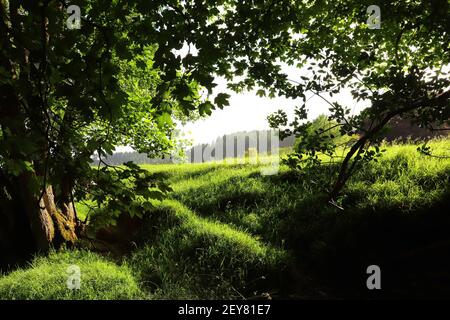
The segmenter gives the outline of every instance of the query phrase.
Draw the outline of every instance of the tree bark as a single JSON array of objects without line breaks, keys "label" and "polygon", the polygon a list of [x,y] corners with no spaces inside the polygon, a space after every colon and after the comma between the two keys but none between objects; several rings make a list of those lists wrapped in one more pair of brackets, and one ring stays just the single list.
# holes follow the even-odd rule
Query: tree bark
[{"label": "tree bark", "polygon": [[[12,84],[4,83],[0,85],[0,127],[2,131],[1,140],[10,147],[1,155],[6,159],[14,163],[26,161],[32,164],[34,171],[23,171],[18,174],[13,174],[0,168],[1,173],[0,208],[0,231],[5,232],[0,238],[0,259],[4,252],[23,251],[29,253],[48,251],[50,247],[59,245],[63,243],[72,243],[78,239],[75,231],[76,219],[71,197],[64,197],[59,203],[59,209],[55,202],[54,190],[47,182],[54,181],[60,177],[53,177],[49,178],[45,163],[49,160],[49,152],[48,133],[36,129],[45,123],[45,105],[41,105],[41,100],[34,96],[22,97],[17,96],[16,91]],[[18,26],[14,21],[19,3],[15,2],[10,3],[0,0],[0,30],[2,34],[0,44],[4,50],[12,50],[10,40],[15,37],[14,28]],[[37,145],[40,155],[40,159],[36,159],[36,155],[24,153],[17,141],[29,141]],[[6,56],[0,54],[0,66],[9,71],[13,80],[16,76],[15,64]],[[43,11],[42,27],[44,47],[48,41],[48,36],[45,11]],[[39,194],[33,186],[37,181],[46,182]],[[24,63],[28,65],[30,52],[24,48]],[[27,99],[28,109],[21,105],[21,101]],[[72,192],[67,187],[64,192]],[[65,185],[63,180],[58,186]],[[40,109],[44,114],[39,115]],[[14,253],[19,256],[18,252]]]}]

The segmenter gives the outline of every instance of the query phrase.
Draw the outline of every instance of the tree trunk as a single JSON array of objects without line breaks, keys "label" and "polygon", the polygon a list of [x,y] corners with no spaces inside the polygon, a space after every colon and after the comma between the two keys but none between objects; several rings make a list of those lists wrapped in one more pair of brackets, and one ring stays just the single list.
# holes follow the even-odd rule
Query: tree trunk
[{"label": "tree trunk", "polygon": [[47,186],[40,199],[30,188],[31,177],[27,174],[23,174],[17,179],[20,181],[13,199],[17,204],[16,206],[17,210],[16,214],[24,215],[29,226],[29,230],[33,243],[31,247],[31,251],[46,252],[53,246],[57,247],[63,243],[73,244],[78,239],[75,231],[76,223],[76,218],[73,212],[73,207],[71,203],[63,203],[63,210],[58,210],[55,203],[52,186]]},{"label": "tree trunk", "polygon": [[[0,167],[0,233],[0,260],[9,255],[12,260],[20,256],[19,252],[25,253],[44,252],[53,246],[57,246],[63,243],[72,243],[78,238],[75,231],[76,219],[71,197],[64,197],[59,203],[60,211],[55,203],[52,185],[41,186],[45,189],[39,194],[33,186],[44,181],[56,181],[58,177],[47,177],[48,171],[44,163],[51,160],[49,156],[48,131],[43,129],[48,123],[45,117],[45,106],[39,97],[31,96],[18,96],[12,84],[5,82],[0,85],[0,118],[1,140],[9,147],[1,152],[4,159],[14,163],[22,163],[26,161],[32,164],[34,171],[27,170],[14,174]],[[9,40],[15,37],[14,29],[18,27],[15,19],[20,2],[0,1],[0,29],[2,36],[0,40],[0,46],[5,50],[14,51]],[[0,67],[10,72],[13,80],[17,78],[17,65],[5,55],[0,55]],[[28,141],[38,147],[42,159],[36,159],[36,154],[32,152],[25,152],[18,141]],[[48,44],[47,16],[42,8],[42,38],[44,49]],[[29,50],[24,48],[23,63],[29,64]],[[42,60],[46,61],[45,49]],[[26,105],[21,104],[21,100],[26,100]],[[67,188],[64,192],[72,192]],[[64,185],[63,181],[57,185]]]},{"label": "tree trunk", "polygon": [[9,196],[7,198],[4,194],[0,194],[0,268],[22,262],[32,254],[39,252],[46,252],[52,247],[57,247],[64,243],[72,244],[77,240],[76,227],[77,219],[72,209],[73,205],[69,203],[64,204],[64,210],[58,210],[55,204],[52,186],[48,186],[40,199],[30,187],[31,175],[25,172],[18,177],[14,177],[8,185],[3,185]]}]

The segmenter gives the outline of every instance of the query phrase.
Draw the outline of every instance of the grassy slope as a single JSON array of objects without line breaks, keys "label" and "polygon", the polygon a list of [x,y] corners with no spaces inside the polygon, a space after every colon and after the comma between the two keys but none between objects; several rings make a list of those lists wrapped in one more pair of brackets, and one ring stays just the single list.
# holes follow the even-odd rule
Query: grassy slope
[{"label": "grassy slope", "polygon": [[[450,247],[449,226],[450,160],[419,156],[414,145],[390,146],[380,162],[371,164],[357,173],[349,182],[342,201],[346,210],[342,211],[325,203],[324,188],[330,184],[336,169],[332,164],[314,172],[293,172],[283,167],[277,176],[261,176],[259,167],[255,165],[193,164],[147,166],[148,170],[165,173],[175,189],[171,198],[163,202],[147,221],[147,242],[138,248],[128,260],[129,267],[118,266],[133,275],[140,287],[154,298],[227,298],[258,295],[268,292],[279,296],[308,297],[355,295],[367,295],[365,268],[370,264],[380,264],[383,274],[383,293],[395,295],[422,295],[435,284],[434,294],[447,295],[450,282],[447,271],[450,266],[446,253]],[[36,288],[44,288],[49,279],[26,276],[31,272],[45,272],[47,259],[41,258],[40,263],[0,278],[0,298],[22,297],[35,298],[71,298],[63,289],[28,292],[25,288],[17,289],[13,284],[17,282],[36,284]],[[113,298],[108,291],[88,287],[82,297]],[[437,154],[449,154],[450,140],[442,140],[430,144]],[[130,280],[130,291],[135,295],[134,282]],[[58,263],[57,255],[50,258],[53,263]],[[62,256],[60,265],[66,262]]]},{"label": "grassy slope", "polygon": [[[26,268],[14,271],[0,279],[0,299],[59,299],[82,300],[100,299],[105,300],[142,299],[149,297],[139,287],[137,282],[130,270],[126,265],[119,266],[93,253],[86,251],[53,252],[47,257],[38,257]],[[69,274],[66,268],[76,264],[81,270],[81,290],[69,290],[66,283]]]},{"label": "grassy slope", "polygon": [[[278,175],[265,177],[260,175],[260,168],[254,165],[234,165],[212,164],[148,166],[149,170],[167,173],[175,191],[172,197],[202,217],[228,224],[233,228],[250,234],[264,243],[290,251],[291,256],[296,259],[297,270],[304,270],[295,277],[307,278],[311,275],[335,290],[329,289],[326,293],[331,296],[343,293],[351,295],[366,294],[365,281],[365,268],[371,264],[384,265],[392,284],[384,289],[384,294],[422,294],[429,282],[450,284],[443,271],[448,264],[445,252],[438,250],[430,256],[425,256],[428,247],[444,245],[450,238],[447,234],[450,222],[447,212],[450,207],[450,159],[439,159],[421,155],[416,151],[417,145],[388,145],[387,151],[378,163],[373,163],[357,172],[349,182],[343,200],[345,212],[326,204],[324,190],[333,180],[337,168],[333,165],[325,166],[314,172],[302,172],[294,173],[283,167]],[[292,288],[283,288],[298,296],[320,296],[319,290],[309,290],[309,287],[322,288],[321,283],[305,283],[300,282]],[[440,140],[430,144],[435,154],[449,154],[450,140]],[[435,272],[443,272],[443,277],[430,279]],[[427,258],[433,262],[427,267],[423,266]],[[410,271],[403,274],[402,268],[407,265]],[[289,278],[281,284],[296,282]],[[445,291],[436,294],[449,294],[444,288],[439,288]]]}]

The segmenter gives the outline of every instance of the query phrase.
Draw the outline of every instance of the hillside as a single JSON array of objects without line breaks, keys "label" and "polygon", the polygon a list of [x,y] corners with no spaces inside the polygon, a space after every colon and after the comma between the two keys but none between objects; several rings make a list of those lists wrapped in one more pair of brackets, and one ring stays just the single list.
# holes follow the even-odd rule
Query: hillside
[{"label": "hillside", "polygon": [[[165,175],[173,188],[170,198],[159,203],[153,211],[146,214],[143,223],[135,218],[129,223],[110,229],[111,233],[128,234],[118,242],[110,241],[112,255],[104,253],[105,242],[86,242],[77,250],[54,252],[48,258],[38,257],[32,265],[20,268],[0,277],[0,297],[4,299],[20,298],[35,299],[72,299],[95,298],[99,299],[236,298],[320,298],[372,296],[365,287],[367,265],[379,264],[383,273],[383,297],[450,297],[450,260],[447,253],[450,248],[450,215],[450,160],[419,155],[415,145],[391,145],[382,159],[358,172],[348,184],[342,204],[345,211],[324,203],[324,186],[328,186],[335,168],[329,165],[311,172],[293,172],[283,166],[277,176],[261,176],[259,165],[243,164],[239,165],[215,163],[145,166],[149,171]],[[64,271],[71,263],[80,265],[83,277],[83,288],[78,292],[67,292],[63,279]],[[450,140],[438,140],[429,144],[437,154],[449,154]],[[77,211],[86,213],[86,207],[79,203]],[[98,253],[89,253],[83,249],[88,248]]]}]

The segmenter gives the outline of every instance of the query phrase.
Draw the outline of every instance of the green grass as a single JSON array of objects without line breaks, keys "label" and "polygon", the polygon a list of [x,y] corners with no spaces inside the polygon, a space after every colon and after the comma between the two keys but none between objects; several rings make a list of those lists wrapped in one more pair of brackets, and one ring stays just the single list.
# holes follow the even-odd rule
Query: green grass
[{"label": "green grass", "polygon": [[[386,153],[381,159],[379,163],[375,163],[364,170],[357,173],[349,185],[350,192],[355,192],[362,189],[368,190],[364,197],[364,201],[360,202],[359,206],[383,208],[393,207],[400,208],[405,212],[428,207],[441,200],[449,189],[449,185],[450,159],[441,159],[419,154],[416,149],[415,145],[409,144],[405,145],[396,145],[388,147]],[[450,141],[442,139],[431,143],[430,145],[436,155],[450,155]]]},{"label": "green grass", "polygon": [[[267,293],[275,297],[360,297],[369,295],[365,287],[365,268],[371,264],[379,264],[390,275],[384,284],[383,293],[389,296],[450,296],[450,259],[446,257],[450,244],[450,160],[420,155],[415,144],[387,145],[383,157],[358,170],[348,182],[341,199],[343,210],[326,203],[327,191],[335,179],[338,164],[328,164],[316,169],[293,171],[282,165],[277,175],[267,176],[261,175],[262,165],[213,163],[164,165],[145,165],[149,171],[162,173],[174,189],[167,200],[162,201],[153,212],[147,213],[135,250],[118,265],[91,253],[55,253],[46,258],[37,258],[31,266],[0,277],[0,298],[81,299],[151,298],[156,299],[222,299],[250,297]],[[74,261],[86,270],[85,291],[73,292],[64,289],[65,267]],[[439,155],[450,154],[450,139],[430,141],[433,152]],[[78,203],[77,210],[80,215],[87,215],[88,207]]]},{"label": "green grass", "polygon": [[[66,251],[64,252],[53,252],[47,257],[36,257],[28,267],[14,271],[0,278],[0,299],[15,299],[25,300],[44,299],[95,300],[109,300],[142,299],[147,297],[140,289],[129,268],[125,265],[119,266],[114,263],[103,258],[96,254],[86,251]],[[67,284],[68,277],[67,268],[72,265],[80,267],[81,279],[80,289],[68,289]]]},{"label": "green grass", "polygon": [[286,265],[288,257],[285,251],[271,247],[246,233],[235,229],[226,224],[199,217],[176,200],[166,200],[160,205],[158,213],[166,221],[159,224],[158,235],[153,235],[156,239],[135,252],[130,263],[137,271],[142,282],[147,284],[153,295],[160,298],[182,299],[241,298],[249,294],[249,289],[258,290],[257,283],[269,276],[281,271]]},{"label": "green grass", "polygon": [[[272,176],[261,176],[260,166],[248,164],[194,164],[147,166],[148,170],[165,173],[175,191],[170,197],[191,210],[197,216],[222,223],[250,235],[263,243],[287,252],[292,259],[296,260],[294,269],[300,272],[300,277],[312,277],[331,287],[337,287],[345,292],[346,287],[354,292],[366,288],[360,288],[361,270],[376,261],[392,266],[397,259],[405,254],[447,239],[447,231],[450,226],[450,217],[446,214],[450,208],[450,159],[443,159],[422,155],[417,152],[417,144],[384,145],[387,150],[378,162],[373,162],[358,170],[343,190],[342,203],[344,211],[326,203],[326,189],[331,186],[336,176],[337,164],[325,165],[319,169],[293,172],[282,165],[279,174]],[[436,155],[448,155],[450,150],[450,139],[441,139],[429,143]],[[308,284],[296,284],[294,296],[316,296],[316,289],[311,291]],[[411,267],[411,272],[399,277],[391,289],[396,291],[405,277],[421,277],[421,268]],[[398,264],[422,265],[423,256],[417,255]],[[446,265],[447,261],[442,259],[433,268],[438,264]],[[407,293],[409,287],[405,284],[402,293]],[[401,272],[393,267],[394,272]]]}]

